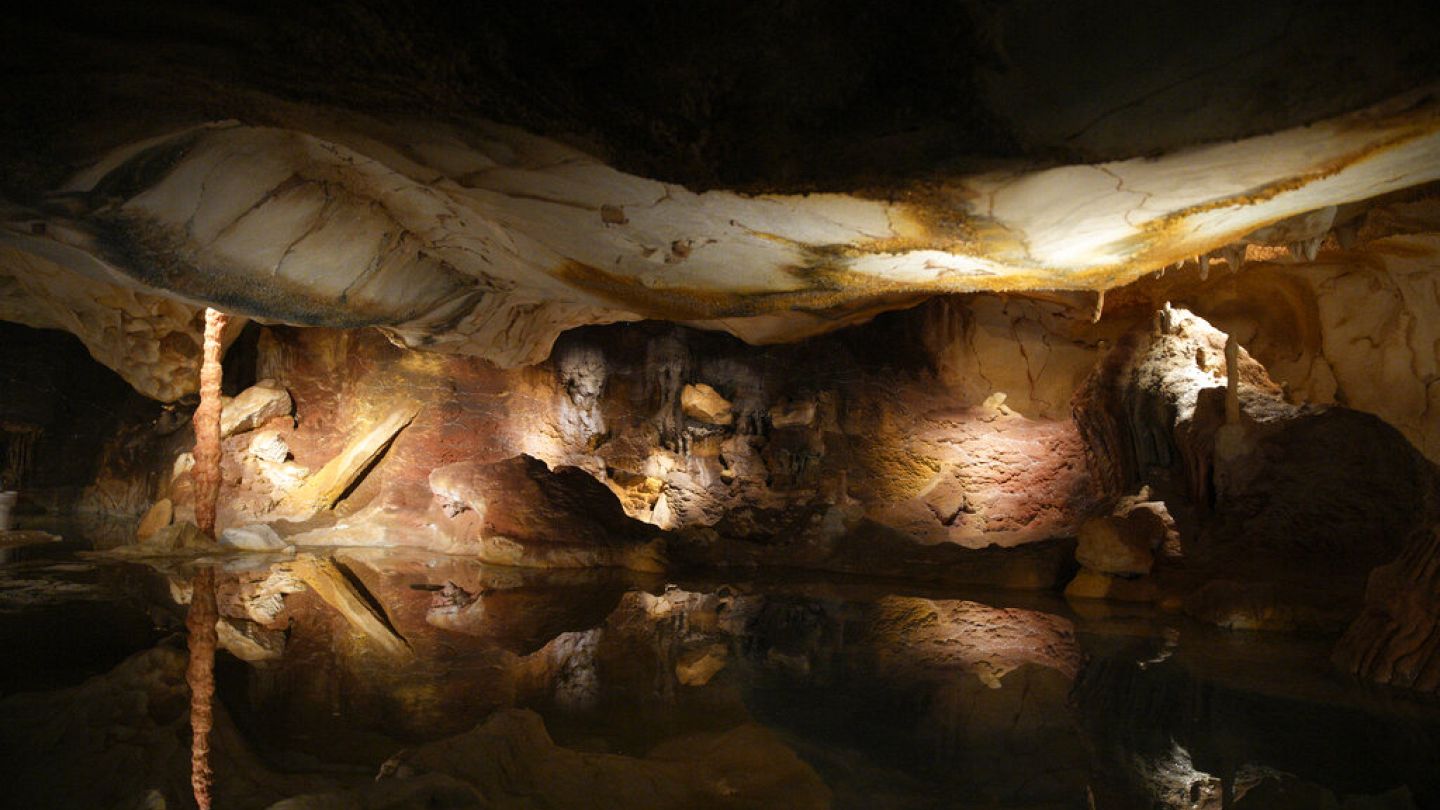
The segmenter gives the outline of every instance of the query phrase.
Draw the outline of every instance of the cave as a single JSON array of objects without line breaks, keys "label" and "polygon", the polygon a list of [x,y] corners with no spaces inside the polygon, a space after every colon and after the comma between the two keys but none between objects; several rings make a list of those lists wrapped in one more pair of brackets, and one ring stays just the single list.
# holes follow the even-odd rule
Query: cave
[{"label": "cave", "polygon": [[58,0],[9,10],[0,49],[0,807],[108,810],[370,810],[412,808],[985,808],[989,810],[1440,809],[1440,18],[1427,3],[874,2],[692,3],[199,2]]}]

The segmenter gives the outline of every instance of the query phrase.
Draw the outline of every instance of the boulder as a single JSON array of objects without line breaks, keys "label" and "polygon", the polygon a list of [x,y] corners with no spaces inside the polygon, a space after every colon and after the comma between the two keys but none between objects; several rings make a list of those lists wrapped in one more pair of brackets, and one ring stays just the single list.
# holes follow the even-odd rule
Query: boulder
[{"label": "boulder", "polygon": [[290,415],[292,408],[292,402],[289,393],[272,380],[264,380],[249,388],[224,403],[221,419],[221,438],[254,429],[274,417]]},{"label": "boulder", "polygon": [[220,545],[230,548],[249,551],[276,551],[284,549],[288,544],[271,526],[264,524],[253,524],[248,526],[227,528],[220,535]]},{"label": "boulder", "polygon": [[290,450],[283,436],[277,430],[265,430],[256,433],[249,443],[248,450],[249,455],[259,460],[276,463],[284,463],[290,455]]},{"label": "boulder", "polygon": [[142,542],[153,535],[159,530],[172,524],[173,515],[173,502],[168,498],[162,498],[154,503],[141,519],[136,530],[136,538]]},{"label": "boulder", "polygon": [[1081,564],[1095,572],[1122,575],[1144,575],[1149,573],[1153,565],[1153,545],[1164,537],[1156,535],[1157,528],[1163,533],[1163,528],[1149,512],[1141,512],[1129,517],[1102,516],[1087,520],[1080,526],[1076,558]]},{"label": "boulder", "polygon": [[725,426],[733,422],[732,404],[710,386],[703,383],[685,385],[681,395],[682,410],[687,417],[706,424]]}]

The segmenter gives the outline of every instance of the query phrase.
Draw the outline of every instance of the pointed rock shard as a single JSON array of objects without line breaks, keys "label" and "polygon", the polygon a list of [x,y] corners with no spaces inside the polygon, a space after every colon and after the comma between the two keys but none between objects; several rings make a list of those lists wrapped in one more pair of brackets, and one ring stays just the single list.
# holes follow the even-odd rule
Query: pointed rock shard
[{"label": "pointed rock shard", "polygon": [[381,614],[332,560],[308,556],[304,556],[285,566],[293,576],[301,581],[327,604],[341,614],[351,626],[369,639],[377,648],[392,656],[409,656],[412,651],[409,643],[394,630],[388,620]]},{"label": "pointed rock shard", "polygon": [[291,521],[303,520],[324,509],[332,508],[373,463],[384,453],[396,435],[414,419],[420,408],[413,403],[409,403],[393,410],[384,418],[352,438],[345,448],[305,481],[301,486],[284,499],[277,511]]}]

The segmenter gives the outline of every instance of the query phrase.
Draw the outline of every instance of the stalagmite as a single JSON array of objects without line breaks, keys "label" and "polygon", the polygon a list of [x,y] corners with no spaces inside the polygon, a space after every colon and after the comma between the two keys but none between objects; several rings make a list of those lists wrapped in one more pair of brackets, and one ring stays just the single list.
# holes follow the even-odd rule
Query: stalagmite
[{"label": "stalagmite", "polygon": [[213,724],[214,660],[217,638],[216,624],[218,616],[216,599],[214,569],[207,567],[197,572],[192,581],[192,596],[186,622],[188,633],[189,659],[185,678],[190,689],[190,721],[192,733],[192,765],[191,782],[197,806],[202,810],[210,810],[213,776],[209,759],[210,748],[209,734]]},{"label": "stalagmite", "polygon": [[1238,394],[1239,368],[1238,343],[1231,334],[1227,337],[1224,349],[1225,353],[1227,373],[1226,410],[1226,425],[1238,425],[1240,421],[1240,403]]},{"label": "stalagmite", "polygon": [[221,398],[223,335],[229,316],[214,309],[207,309],[200,380],[200,403],[194,415],[195,446],[194,455],[195,504],[196,524],[208,537],[215,538],[216,511],[220,485],[221,438],[220,425],[222,406]]}]

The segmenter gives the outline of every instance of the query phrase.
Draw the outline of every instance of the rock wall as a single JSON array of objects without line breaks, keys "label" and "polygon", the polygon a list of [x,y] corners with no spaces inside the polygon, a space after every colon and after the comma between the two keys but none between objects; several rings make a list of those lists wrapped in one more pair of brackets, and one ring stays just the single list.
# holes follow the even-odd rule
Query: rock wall
[{"label": "rock wall", "polygon": [[1426,693],[1440,693],[1440,527],[1414,532],[1399,556],[1393,562],[1375,569],[1370,575],[1365,608],[1338,643],[1333,661],[1343,670],[1365,680]]}]

